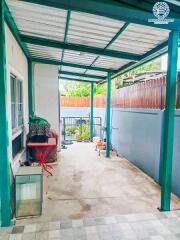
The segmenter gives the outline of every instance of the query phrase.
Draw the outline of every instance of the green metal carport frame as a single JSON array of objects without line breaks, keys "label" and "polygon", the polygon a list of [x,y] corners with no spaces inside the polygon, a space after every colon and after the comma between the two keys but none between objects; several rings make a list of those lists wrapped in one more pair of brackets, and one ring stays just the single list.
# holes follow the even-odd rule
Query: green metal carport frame
[{"label": "green metal carport frame", "polygon": [[[1,226],[8,226],[11,224],[10,191],[10,163],[8,153],[8,134],[6,100],[7,91],[6,90],[6,84],[7,80],[6,71],[5,31],[4,26],[5,20],[19,45],[23,51],[28,60],[29,115],[34,112],[33,105],[33,85],[32,62],[64,66],[68,66],[80,68],[85,70],[84,74],[78,74],[78,76],[86,78],[99,79],[99,76],[86,74],[86,70],[94,70],[107,72],[107,94],[106,117],[107,144],[106,151],[106,156],[110,158],[110,117],[111,95],[111,79],[116,76],[136,67],[159,56],[168,51],[168,66],[166,90],[166,103],[164,129],[165,129],[163,140],[163,157],[161,189],[161,211],[170,211],[171,178],[172,170],[173,145],[174,131],[174,115],[175,109],[176,87],[177,63],[178,47],[180,24],[180,20],[176,14],[169,15],[174,18],[174,22],[162,25],[163,24],[155,25],[146,20],[154,16],[150,13],[144,12],[120,3],[110,0],[105,1],[79,0],[74,1],[60,0],[21,0],[21,1],[59,8],[68,10],[70,15],[70,11],[74,10],[108,17],[125,21],[126,23],[117,35],[119,36],[127,26],[130,23],[140,24],[170,30],[169,38],[168,42],[164,42],[157,47],[146,53],[141,56],[134,54],[106,49],[99,49],[94,47],[90,47],[66,43],[66,36],[64,38],[64,42],[44,39],[36,37],[25,36],[20,34],[8,8],[4,0],[0,0],[0,90],[0,131],[1,135],[0,142],[0,186],[1,208]],[[25,43],[29,43],[44,46],[57,48],[65,50],[69,50],[80,51],[99,55],[131,60],[131,62],[116,71],[112,71],[112,69],[108,69],[69,63],[64,62],[62,57],[61,61],[50,60],[34,57],[32,58]],[[94,86],[95,81],[88,80],[91,84],[91,141],[93,134],[93,108]],[[115,36],[108,45],[112,43],[116,38]],[[68,78],[65,80],[77,80],[72,78]],[[69,27],[66,26],[66,35]],[[102,81],[106,80],[106,77],[100,80]],[[69,72],[65,73],[68,77]],[[67,25],[69,20],[67,16]],[[77,76],[74,72],[72,75]]]},{"label": "green metal carport frame", "polygon": [[10,224],[11,215],[10,206],[10,165],[8,153],[8,147],[9,143],[8,136],[8,125],[7,108],[6,110],[7,105],[6,101],[7,97],[7,91],[6,70],[6,57],[5,36],[4,15],[5,10],[3,1],[1,0],[0,3],[0,193],[1,205],[0,203],[1,211],[1,218],[2,226],[9,226]]}]

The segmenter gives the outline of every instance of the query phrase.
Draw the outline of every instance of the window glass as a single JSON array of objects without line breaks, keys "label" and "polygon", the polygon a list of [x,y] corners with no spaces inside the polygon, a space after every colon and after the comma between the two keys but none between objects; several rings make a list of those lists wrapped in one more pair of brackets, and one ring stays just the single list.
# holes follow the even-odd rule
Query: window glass
[{"label": "window glass", "polygon": [[15,77],[13,76],[11,76],[11,107],[12,125],[12,129],[14,129],[22,125],[23,123],[23,97],[22,86],[22,82]]},{"label": "window glass", "polygon": [[23,123],[23,106],[22,91],[22,82],[20,81],[17,82],[18,92],[18,102],[17,100],[18,108],[18,126],[22,125]]},{"label": "window glass", "polygon": [[12,76],[11,79],[11,109],[12,125],[13,130],[16,126],[16,115],[15,117],[16,113],[16,97],[15,99],[16,93],[16,82],[14,78]]}]

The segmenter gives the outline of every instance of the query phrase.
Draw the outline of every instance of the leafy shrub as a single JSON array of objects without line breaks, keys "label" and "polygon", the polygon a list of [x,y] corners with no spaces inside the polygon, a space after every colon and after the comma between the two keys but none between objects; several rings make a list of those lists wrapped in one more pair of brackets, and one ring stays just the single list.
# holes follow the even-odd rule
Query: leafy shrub
[{"label": "leafy shrub", "polygon": [[75,126],[73,126],[68,128],[65,130],[71,134],[75,134],[77,129],[77,127]]},{"label": "leafy shrub", "polygon": [[90,139],[89,126],[89,124],[83,124],[82,126],[78,126],[76,132],[76,140],[78,141],[82,141],[86,140],[86,141]]}]

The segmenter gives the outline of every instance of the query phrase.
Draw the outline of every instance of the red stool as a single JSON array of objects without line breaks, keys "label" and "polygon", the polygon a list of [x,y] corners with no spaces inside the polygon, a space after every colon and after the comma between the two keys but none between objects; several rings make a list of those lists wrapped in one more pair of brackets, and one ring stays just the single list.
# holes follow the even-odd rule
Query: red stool
[{"label": "red stool", "polygon": [[51,171],[48,169],[52,169],[52,166],[46,164],[45,160],[46,154],[47,156],[48,150],[51,146],[52,147],[56,146],[56,139],[54,138],[50,138],[48,142],[49,143],[33,143],[31,142],[27,143],[27,147],[32,148],[34,148],[35,153],[39,160],[39,165],[43,167],[43,169],[47,172],[52,176],[53,175]]}]

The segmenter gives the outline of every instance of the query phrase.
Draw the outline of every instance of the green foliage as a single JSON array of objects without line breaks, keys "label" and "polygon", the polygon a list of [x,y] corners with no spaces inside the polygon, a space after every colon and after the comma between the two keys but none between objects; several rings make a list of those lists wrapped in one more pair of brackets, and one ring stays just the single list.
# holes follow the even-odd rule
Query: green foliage
[{"label": "green foliage", "polygon": [[97,84],[99,85],[95,85],[94,88],[94,95],[96,95],[106,93],[106,88],[107,90],[106,85],[107,84]]},{"label": "green foliage", "polygon": [[[136,68],[112,80],[112,90],[131,85],[132,83],[128,83],[124,81],[123,80],[123,79],[128,78],[130,78],[137,74],[142,73],[149,72],[153,72],[160,71],[160,59],[156,59],[152,61]],[[91,85],[90,83],[80,82],[76,82],[62,81],[62,84],[64,88],[65,94],[66,96],[79,97],[86,97],[90,96]],[[106,83],[102,84],[94,84],[94,95],[96,95],[106,93]]]},{"label": "green foliage", "polygon": [[67,96],[76,97],[74,96],[79,97],[86,97],[90,95],[90,84],[77,82],[74,87],[73,89],[66,89],[66,94]]},{"label": "green foliage", "polygon": [[83,132],[82,134],[76,136],[76,140],[79,141],[89,141],[90,137],[90,136],[89,132],[85,131],[87,132]]},{"label": "green foliage", "polygon": [[89,123],[85,123],[87,124],[83,124],[77,127],[76,134],[76,140],[79,141],[89,141],[90,137],[89,127]]},{"label": "green foliage", "polygon": [[[74,135],[76,136],[76,140],[79,141],[89,141],[90,139],[89,123],[89,121],[86,121],[88,122],[81,124],[83,125],[79,125],[70,127],[67,128],[65,133],[66,135],[67,136]],[[62,131],[63,136],[64,135],[64,131]]]},{"label": "green foliage", "polygon": [[65,130],[71,134],[75,134],[77,129],[77,127],[75,126],[71,126],[73,127],[69,127]]},{"label": "green foliage", "polygon": [[128,78],[130,78],[137,74],[141,73],[152,72],[160,71],[161,67],[160,65],[161,65],[160,59],[156,59],[152,61],[142,65],[124,74],[119,77],[118,77],[114,80],[115,84],[115,87],[116,89],[127,86],[134,84],[132,83],[127,83],[123,82],[123,79]]},{"label": "green foliage", "polygon": [[[76,97],[86,97],[90,96],[91,84],[82,82],[83,83],[77,82],[74,86],[73,88],[67,88],[66,90],[66,94],[67,96]],[[104,84],[99,85],[95,84],[94,87],[94,95],[101,94],[106,92],[106,85]]]},{"label": "green foliage", "polygon": [[116,82],[115,83],[115,89],[117,89],[130,86],[134,84],[133,82],[125,82],[121,83],[118,81]]}]

